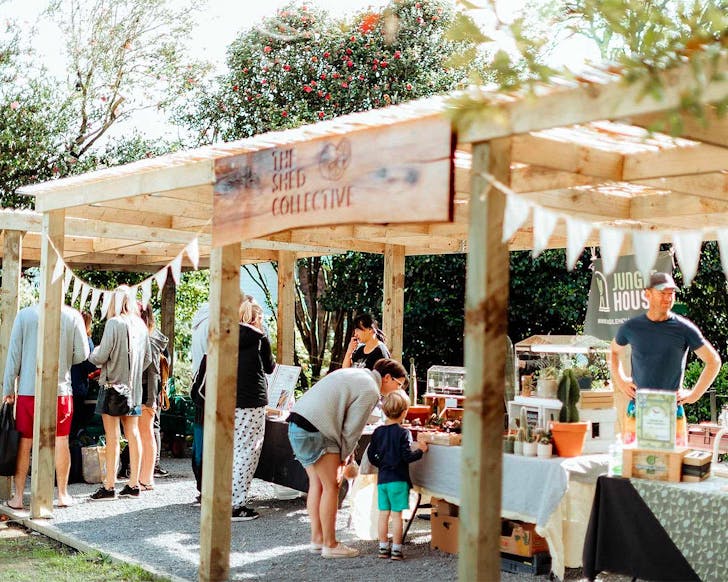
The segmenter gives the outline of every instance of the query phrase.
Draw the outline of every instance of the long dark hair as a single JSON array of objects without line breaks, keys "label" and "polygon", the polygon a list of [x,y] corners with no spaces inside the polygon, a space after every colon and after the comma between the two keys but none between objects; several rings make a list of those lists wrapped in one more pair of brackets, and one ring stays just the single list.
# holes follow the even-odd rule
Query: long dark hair
[{"label": "long dark hair", "polygon": [[386,344],[386,336],[378,326],[378,322],[372,318],[371,314],[363,313],[354,317],[353,324],[355,328],[364,329],[372,329],[374,332],[378,340]]}]

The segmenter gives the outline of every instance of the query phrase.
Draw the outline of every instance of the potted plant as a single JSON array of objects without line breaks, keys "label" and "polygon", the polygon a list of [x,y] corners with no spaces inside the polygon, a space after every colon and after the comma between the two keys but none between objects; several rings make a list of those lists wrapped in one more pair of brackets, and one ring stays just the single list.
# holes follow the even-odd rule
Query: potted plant
[{"label": "potted plant", "polygon": [[537,446],[538,444],[536,436],[531,433],[524,442],[523,449],[523,456],[534,457],[537,455]]},{"label": "potted plant", "polygon": [[514,454],[519,455],[523,455],[523,447],[526,436],[526,431],[518,418],[515,421],[518,428],[517,429],[514,442]]},{"label": "potted plant", "polygon": [[555,398],[557,394],[558,384],[560,375],[560,371],[558,367],[554,365],[546,365],[537,371],[536,396],[543,398]]},{"label": "potted plant", "polygon": [[592,377],[588,369],[584,367],[574,367],[573,371],[578,383],[580,390],[591,390],[592,386]]},{"label": "potted plant", "polygon": [[503,436],[503,453],[514,454],[514,445],[516,438],[516,436],[512,434],[508,434]]},{"label": "potted plant", "polygon": [[550,458],[552,455],[553,446],[552,441],[552,434],[549,432],[543,432],[539,437],[537,449],[537,456],[540,458]]},{"label": "potted plant", "polygon": [[558,385],[557,395],[562,404],[558,422],[552,422],[551,430],[557,455],[564,457],[574,457],[582,454],[588,426],[588,422],[579,422],[579,412],[576,405],[580,398],[580,391],[577,379],[572,369],[565,369]]}]

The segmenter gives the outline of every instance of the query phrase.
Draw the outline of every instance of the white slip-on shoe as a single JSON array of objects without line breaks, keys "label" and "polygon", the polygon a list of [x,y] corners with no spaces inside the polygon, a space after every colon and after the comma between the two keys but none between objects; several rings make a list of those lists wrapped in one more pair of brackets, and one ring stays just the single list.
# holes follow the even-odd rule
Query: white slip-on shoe
[{"label": "white slip-on shoe", "polygon": [[322,550],[322,544],[318,544],[313,542],[309,545],[309,552],[313,554],[320,554]]},{"label": "white slip-on shoe", "polygon": [[341,543],[338,543],[336,547],[331,548],[327,547],[322,547],[321,554],[322,558],[332,559],[343,558],[351,558],[359,556],[359,552],[357,549],[348,547]]}]

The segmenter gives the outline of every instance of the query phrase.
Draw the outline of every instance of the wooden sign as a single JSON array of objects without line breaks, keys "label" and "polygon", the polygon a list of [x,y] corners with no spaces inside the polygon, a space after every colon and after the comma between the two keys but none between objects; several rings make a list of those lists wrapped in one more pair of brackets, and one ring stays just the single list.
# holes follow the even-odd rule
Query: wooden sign
[{"label": "wooden sign", "polygon": [[384,127],[365,127],[340,134],[334,134],[299,143],[285,145],[217,160],[215,164],[215,185],[213,227],[213,246],[220,246],[301,227],[358,223],[441,222],[453,220],[453,144],[450,122],[437,115],[427,118]]}]

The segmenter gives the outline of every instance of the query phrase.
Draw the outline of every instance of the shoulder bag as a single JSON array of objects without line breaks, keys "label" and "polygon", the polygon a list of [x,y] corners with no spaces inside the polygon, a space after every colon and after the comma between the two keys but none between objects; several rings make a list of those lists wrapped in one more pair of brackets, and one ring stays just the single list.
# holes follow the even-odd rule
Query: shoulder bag
[{"label": "shoulder bag", "polygon": [[20,435],[16,429],[15,422],[13,415],[13,406],[4,402],[0,408],[0,476],[13,476],[16,471],[16,461]]}]

